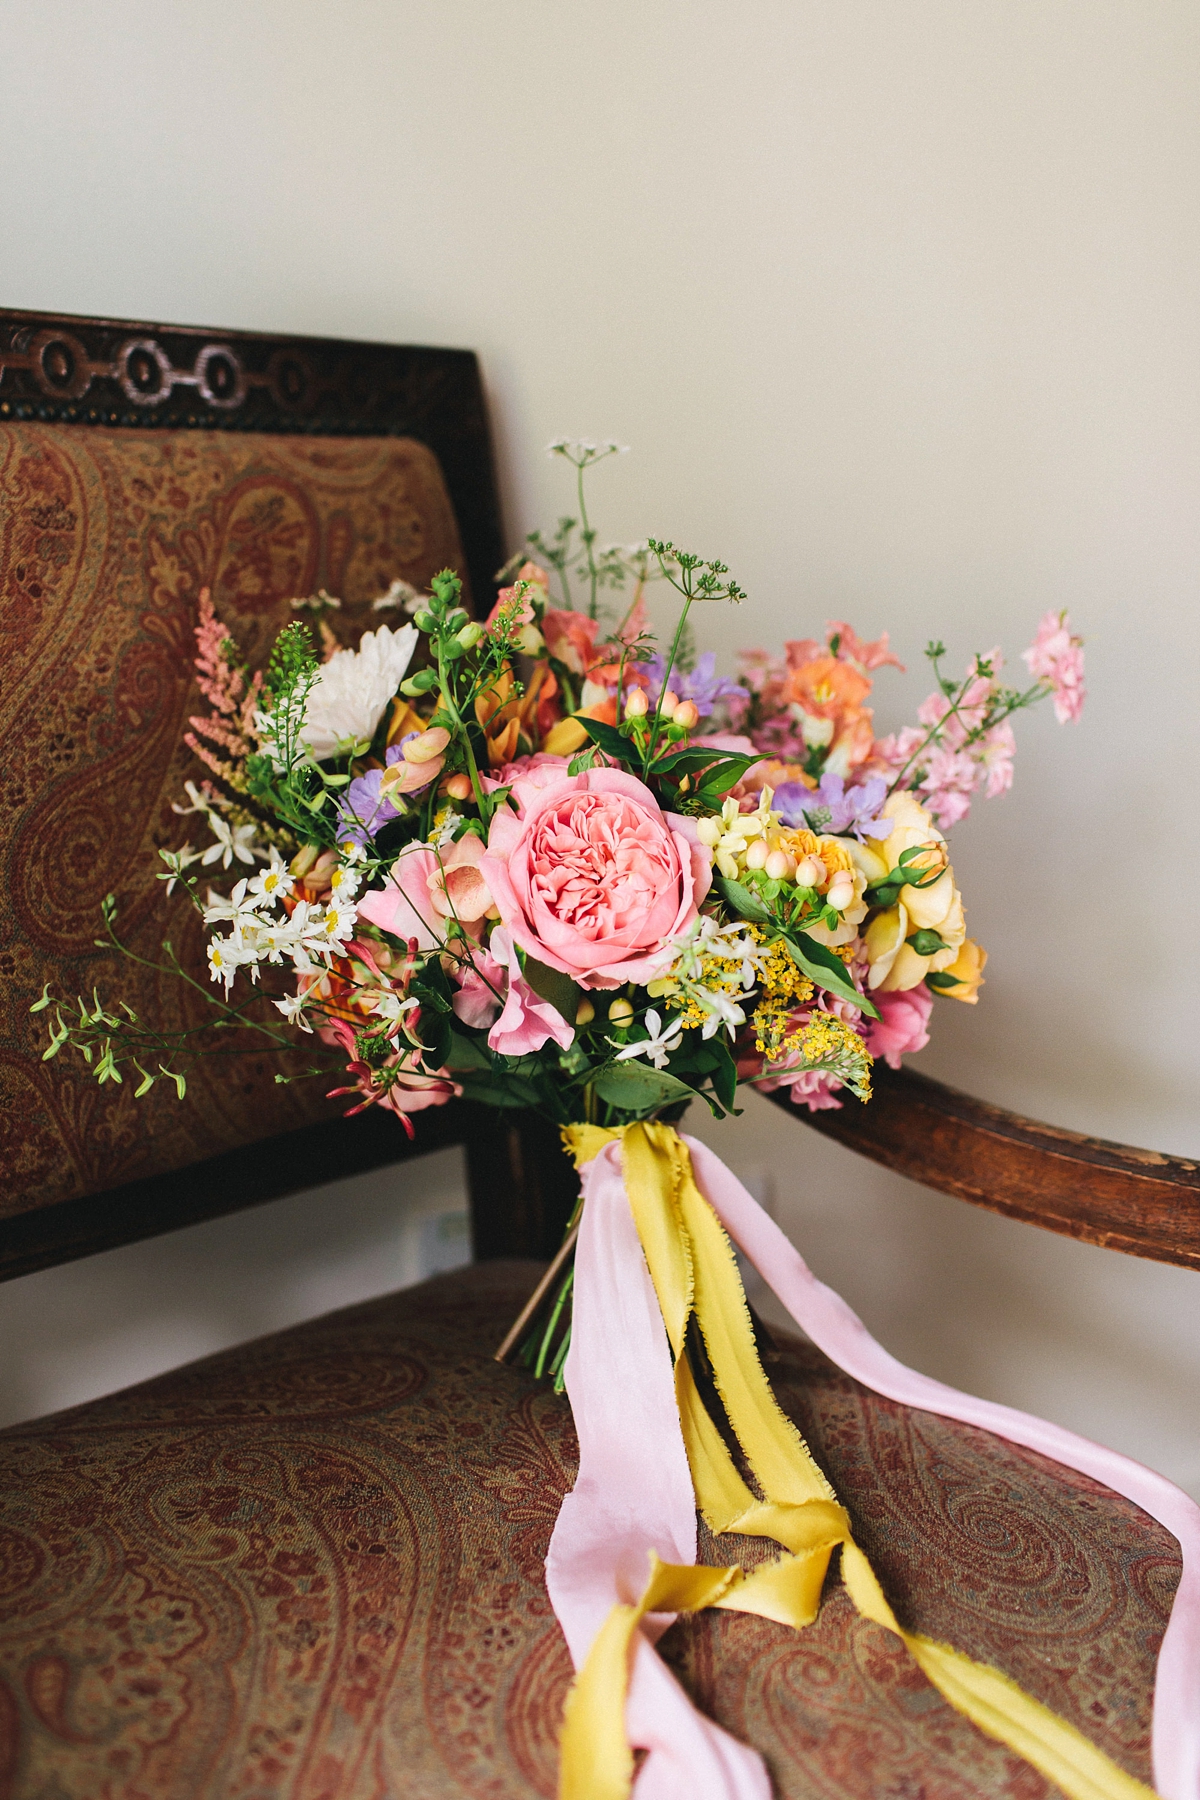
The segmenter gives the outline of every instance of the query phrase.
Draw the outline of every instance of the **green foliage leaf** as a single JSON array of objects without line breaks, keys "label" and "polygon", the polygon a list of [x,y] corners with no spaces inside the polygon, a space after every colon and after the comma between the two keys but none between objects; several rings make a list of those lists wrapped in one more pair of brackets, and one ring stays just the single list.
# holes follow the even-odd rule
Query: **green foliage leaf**
[{"label": "green foliage leaf", "polygon": [[871,1017],[878,1018],[879,1014],[873,1003],[858,991],[849,980],[844,964],[832,951],[803,932],[782,934],[791,955],[803,972],[820,987],[840,998],[849,1001]]},{"label": "green foliage leaf", "polygon": [[757,923],[768,923],[772,919],[768,907],[745,885],[733,879],[718,876],[714,876],[714,886],[734,912],[741,917]]},{"label": "green foliage leaf", "polygon": [[652,773],[677,775],[701,769],[736,769],[733,783],[751,766],[762,759],[760,754],[723,753],[710,748],[693,746],[654,759]]},{"label": "green foliage leaf", "polygon": [[681,1100],[689,1100],[695,1097],[695,1090],[666,1070],[658,1070],[638,1059],[613,1064],[598,1076],[595,1083],[595,1092],[605,1103],[626,1112],[642,1114]]},{"label": "green foliage leaf", "polygon": [[962,979],[951,975],[948,971],[932,971],[924,978],[926,986],[935,991],[949,992],[960,985],[967,985]]},{"label": "green foliage leaf", "polygon": [[490,1073],[493,1064],[484,1045],[456,1031],[451,1033],[449,1047],[445,1059],[446,1066],[455,1071],[479,1070]]},{"label": "green foliage leaf", "polygon": [[461,1081],[464,1097],[500,1108],[528,1110],[540,1107],[540,1097],[533,1087],[519,1078],[496,1071],[487,1078],[465,1075]]},{"label": "green foliage leaf", "polygon": [[624,763],[631,761],[631,743],[615,727],[601,721],[580,718],[579,722],[583,725],[589,736],[607,755]]}]

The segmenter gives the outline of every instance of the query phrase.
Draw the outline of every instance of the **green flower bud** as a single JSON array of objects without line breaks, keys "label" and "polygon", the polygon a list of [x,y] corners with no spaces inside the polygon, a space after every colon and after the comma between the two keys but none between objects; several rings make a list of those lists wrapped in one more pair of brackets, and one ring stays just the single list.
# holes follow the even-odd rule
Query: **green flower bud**
[{"label": "green flower bud", "polygon": [[435,615],[426,608],[421,608],[414,614],[413,621],[417,628],[423,633],[430,634],[437,628],[437,621]]},{"label": "green flower bud", "polygon": [[929,928],[923,928],[911,934],[906,940],[920,956],[931,957],[940,950],[951,948],[943,940],[937,931]]},{"label": "green flower bud", "polygon": [[457,633],[457,640],[465,650],[472,649],[481,642],[486,635],[486,630],[483,624],[477,621],[470,621]]}]

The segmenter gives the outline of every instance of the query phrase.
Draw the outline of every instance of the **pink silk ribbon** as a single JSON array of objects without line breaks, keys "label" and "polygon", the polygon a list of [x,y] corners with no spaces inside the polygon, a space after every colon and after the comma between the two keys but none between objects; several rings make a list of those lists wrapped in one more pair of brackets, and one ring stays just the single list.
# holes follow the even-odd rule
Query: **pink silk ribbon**
[{"label": "pink silk ribbon", "polygon": [[[646,1584],[651,1549],[668,1563],[695,1564],[697,1547],[695,1501],[676,1403],[669,1343],[626,1195],[619,1146],[613,1141],[581,1169],[584,1203],[575,1263],[573,1336],[564,1371],[580,1443],[580,1475],[561,1508],[547,1556],[547,1590],[578,1670],[615,1602],[636,1603]],[[1030,1415],[959,1392],[907,1368],[877,1344],[840,1296],[816,1279],[783,1233],[714,1154],[696,1139],[685,1137],[698,1185],[724,1227],[809,1338],[849,1376],[898,1403],[977,1426],[1092,1477],[1139,1505],[1179,1540],[1185,1563],[1157,1668],[1152,1749],[1155,1785],[1164,1800],[1200,1800],[1200,1507],[1165,1478],[1123,1456]],[[652,1647],[673,1616],[649,1615],[637,1633],[626,1715],[630,1742],[648,1751],[634,1786],[640,1800],[769,1800],[770,1784],[762,1759],[696,1710]]]}]

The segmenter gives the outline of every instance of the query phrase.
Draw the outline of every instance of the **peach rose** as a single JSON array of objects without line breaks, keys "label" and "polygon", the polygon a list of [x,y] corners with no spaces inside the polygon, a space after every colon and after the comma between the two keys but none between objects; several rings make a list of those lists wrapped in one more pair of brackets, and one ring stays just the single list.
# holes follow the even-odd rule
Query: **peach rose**
[{"label": "peach rose", "polygon": [[646,982],[659,974],[667,959],[666,946],[691,926],[711,882],[711,857],[695,836],[692,821],[663,813],[649,788],[629,773],[607,768],[555,779],[544,766],[514,784],[512,795],[521,816],[506,808],[495,814],[480,871],[514,940],[529,954],[588,988],[611,988],[627,981]]}]

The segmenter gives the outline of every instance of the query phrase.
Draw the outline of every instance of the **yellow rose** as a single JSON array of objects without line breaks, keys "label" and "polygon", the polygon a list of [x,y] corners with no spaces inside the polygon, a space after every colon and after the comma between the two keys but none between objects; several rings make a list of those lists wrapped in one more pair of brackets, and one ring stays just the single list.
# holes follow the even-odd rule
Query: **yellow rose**
[{"label": "yellow rose", "polygon": [[[870,965],[869,987],[884,992],[905,991],[918,985],[928,973],[946,970],[955,960],[966,937],[964,908],[947,857],[946,842],[927,812],[910,792],[898,792],[888,799],[881,815],[892,820],[892,830],[887,837],[853,848],[854,860],[869,882],[878,883],[894,871],[942,868],[942,873],[929,886],[902,885],[898,903],[876,916],[863,937]],[[920,934],[928,932],[941,942],[926,952]],[[923,855],[901,864],[903,853],[920,849]]]},{"label": "yellow rose", "polygon": [[874,989],[884,986],[900,953],[904,949],[908,926],[906,909],[901,903],[876,915],[862,936],[870,965],[869,986]]},{"label": "yellow rose", "polygon": [[984,981],[983,972],[987,959],[987,951],[972,940],[966,938],[959,949],[955,960],[942,971],[947,976],[953,977],[958,985],[944,988],[939,985],[935,990],[938,994],[976,1005],[978,998],[978,990]]}]

